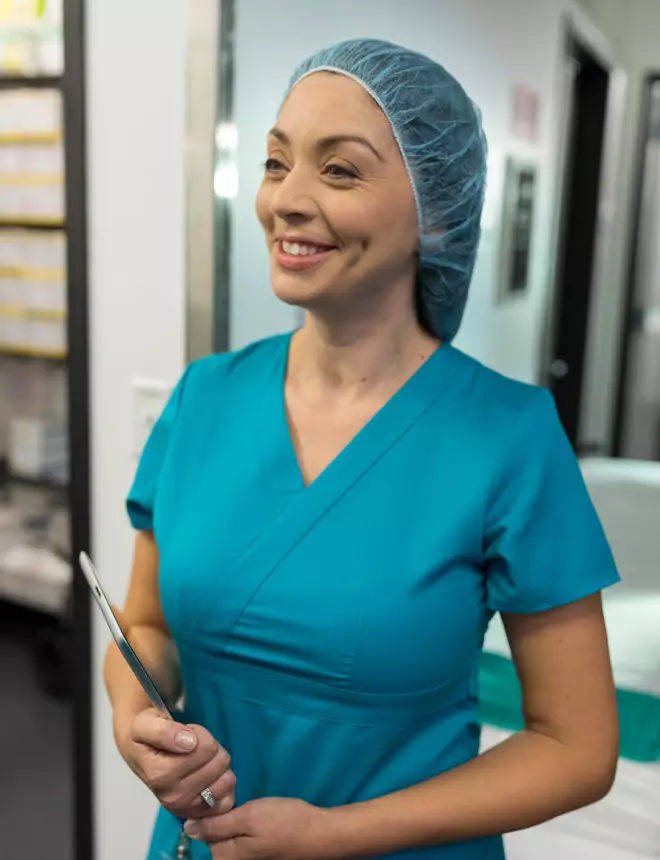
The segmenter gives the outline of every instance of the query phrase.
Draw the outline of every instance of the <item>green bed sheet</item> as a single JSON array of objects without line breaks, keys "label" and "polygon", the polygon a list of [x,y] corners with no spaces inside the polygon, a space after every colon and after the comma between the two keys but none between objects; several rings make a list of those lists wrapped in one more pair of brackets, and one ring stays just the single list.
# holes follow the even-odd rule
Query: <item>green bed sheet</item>
[{"label": "green bed sheet", "polygon": [[[490,725],[509,731],[519,731],[523,726],[521,690],[513,662],[506,656],[485,652],[482,656],[480,666],[480,717],[482,724]],[[652,694],[624,689],[617,689],[620,725],[620,754],[622,758],[643,763],[660,762],[660,698]]]}]

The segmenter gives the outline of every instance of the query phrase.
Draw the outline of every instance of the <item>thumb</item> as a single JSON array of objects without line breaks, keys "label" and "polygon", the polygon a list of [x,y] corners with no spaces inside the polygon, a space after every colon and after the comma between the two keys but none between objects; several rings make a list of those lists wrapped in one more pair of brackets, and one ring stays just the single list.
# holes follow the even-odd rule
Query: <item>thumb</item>
[{"label": "thumb", "polygon": [[187,753],[191,752],[197,747],[198,739],[194,730],[187,727],[177,727],[174,734],[174,741],[175,747],[172,751]]},{"label": "thumb", "polygon": [[137,716],[133,728],[133,740],[138,743],[142,743],[160,751],[174,753],[190,753],[197,747],[198,739],[194,728],[189,727],[165,718],[155,711],[150,709]]},{"label": "thumb", "polygon": [[250,811],[248,805],[243,805],[224,813],[206,817],[198,820],[188,820],[185,825],[185,833],[193,839],[202,841],[212,846],[218,843],[224,843],[224,847],[236,846],[236,840],[252,835],[250,825]]}]

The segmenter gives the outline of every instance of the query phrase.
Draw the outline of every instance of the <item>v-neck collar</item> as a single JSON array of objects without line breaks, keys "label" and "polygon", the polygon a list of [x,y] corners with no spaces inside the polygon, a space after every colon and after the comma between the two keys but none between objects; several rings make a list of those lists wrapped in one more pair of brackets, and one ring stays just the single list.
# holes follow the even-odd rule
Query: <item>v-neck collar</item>
[{"label": "v-neck collar", "polygon": [[291,343],[295,330],[277,339],[274,360],[269,369],[261,417],[261,449],[262,463],[266,478],[273,488],[288,493],[306,493],[318,485],[332,480],[335,475],[360,469],[360,464],[366,459],[376,460],[413,424],[438,396],[452,375],[449,371],[450,360],[454,350],[450,344],[443,343],[409,378],[358,432],[316,478],[308,484],[304,480],[291,435],[285,403],[285,384]]}]

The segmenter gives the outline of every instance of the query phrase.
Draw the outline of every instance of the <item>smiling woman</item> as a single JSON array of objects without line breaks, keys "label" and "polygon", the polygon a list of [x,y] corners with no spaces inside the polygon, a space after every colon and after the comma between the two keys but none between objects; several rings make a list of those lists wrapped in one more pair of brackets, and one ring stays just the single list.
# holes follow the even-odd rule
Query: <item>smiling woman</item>
[{"label": "smiling woman", "polygon": [[[319,52],[296,71],[272,131],[256,207],[269,250],[272,285],[277,297],[306,311],[301,330],[190,364],[146,445],[127,504],[138,537],[125,618],[148,666],[173,700],[184,692],[185,708],[177,723],[159,721],[114,651],[108,655],[107,676],[120,752],[162,803],[148,860],[190,855],[195,860],[310,860],[397,855],[442,860],[502,860],[502,833],[525,828],[597,799],[610,788],[617,755],[616,708],[599,592],[619,579],[608,546],[548,392],[497,375],[450,344],[460,325],[478,245],[486,150],[478,112],[460,85],[438,64],[403,47],[361,39]],[[478,671],[485,630],[495,611],[502,614],[524,695],[525,725],[517,735],[479,757]],[[198,795],[206,789],[214,808],[201,808]],[[182,817],[192,843],[179,834]]]},{"label": "smiling woman", "polygon": [[321,72],[306,77],[292,90],[279,113],[277,128],[270,131],[264,179],[257,200],[257,212],[271,250],[271,282],[276,295],[282,300],[311,310],[331,305],[335,314],[343,312],[354,318],[356,298],[372,313],[375,306],[384,319],[414,316],[419,228],[413,193],[403,159],[384,114],[359,83],[337,73]]}]

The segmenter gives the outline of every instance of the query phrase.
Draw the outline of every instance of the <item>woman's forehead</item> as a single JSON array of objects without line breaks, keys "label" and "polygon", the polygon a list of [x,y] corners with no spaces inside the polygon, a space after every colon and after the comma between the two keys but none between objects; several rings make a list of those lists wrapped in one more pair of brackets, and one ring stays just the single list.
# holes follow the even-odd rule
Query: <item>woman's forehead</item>
[{"label": "woman's forehead", "polygon": [[394,142],[388,120],[363,86],[349,77],[340,73],[318,72],[308,75],[296,84],[288,95],[279,112],[276,125],[292,140],[296,137],[316,134],[320,136],[333,135],[361,135],[370,138],[378,138],[382,144]]}]

